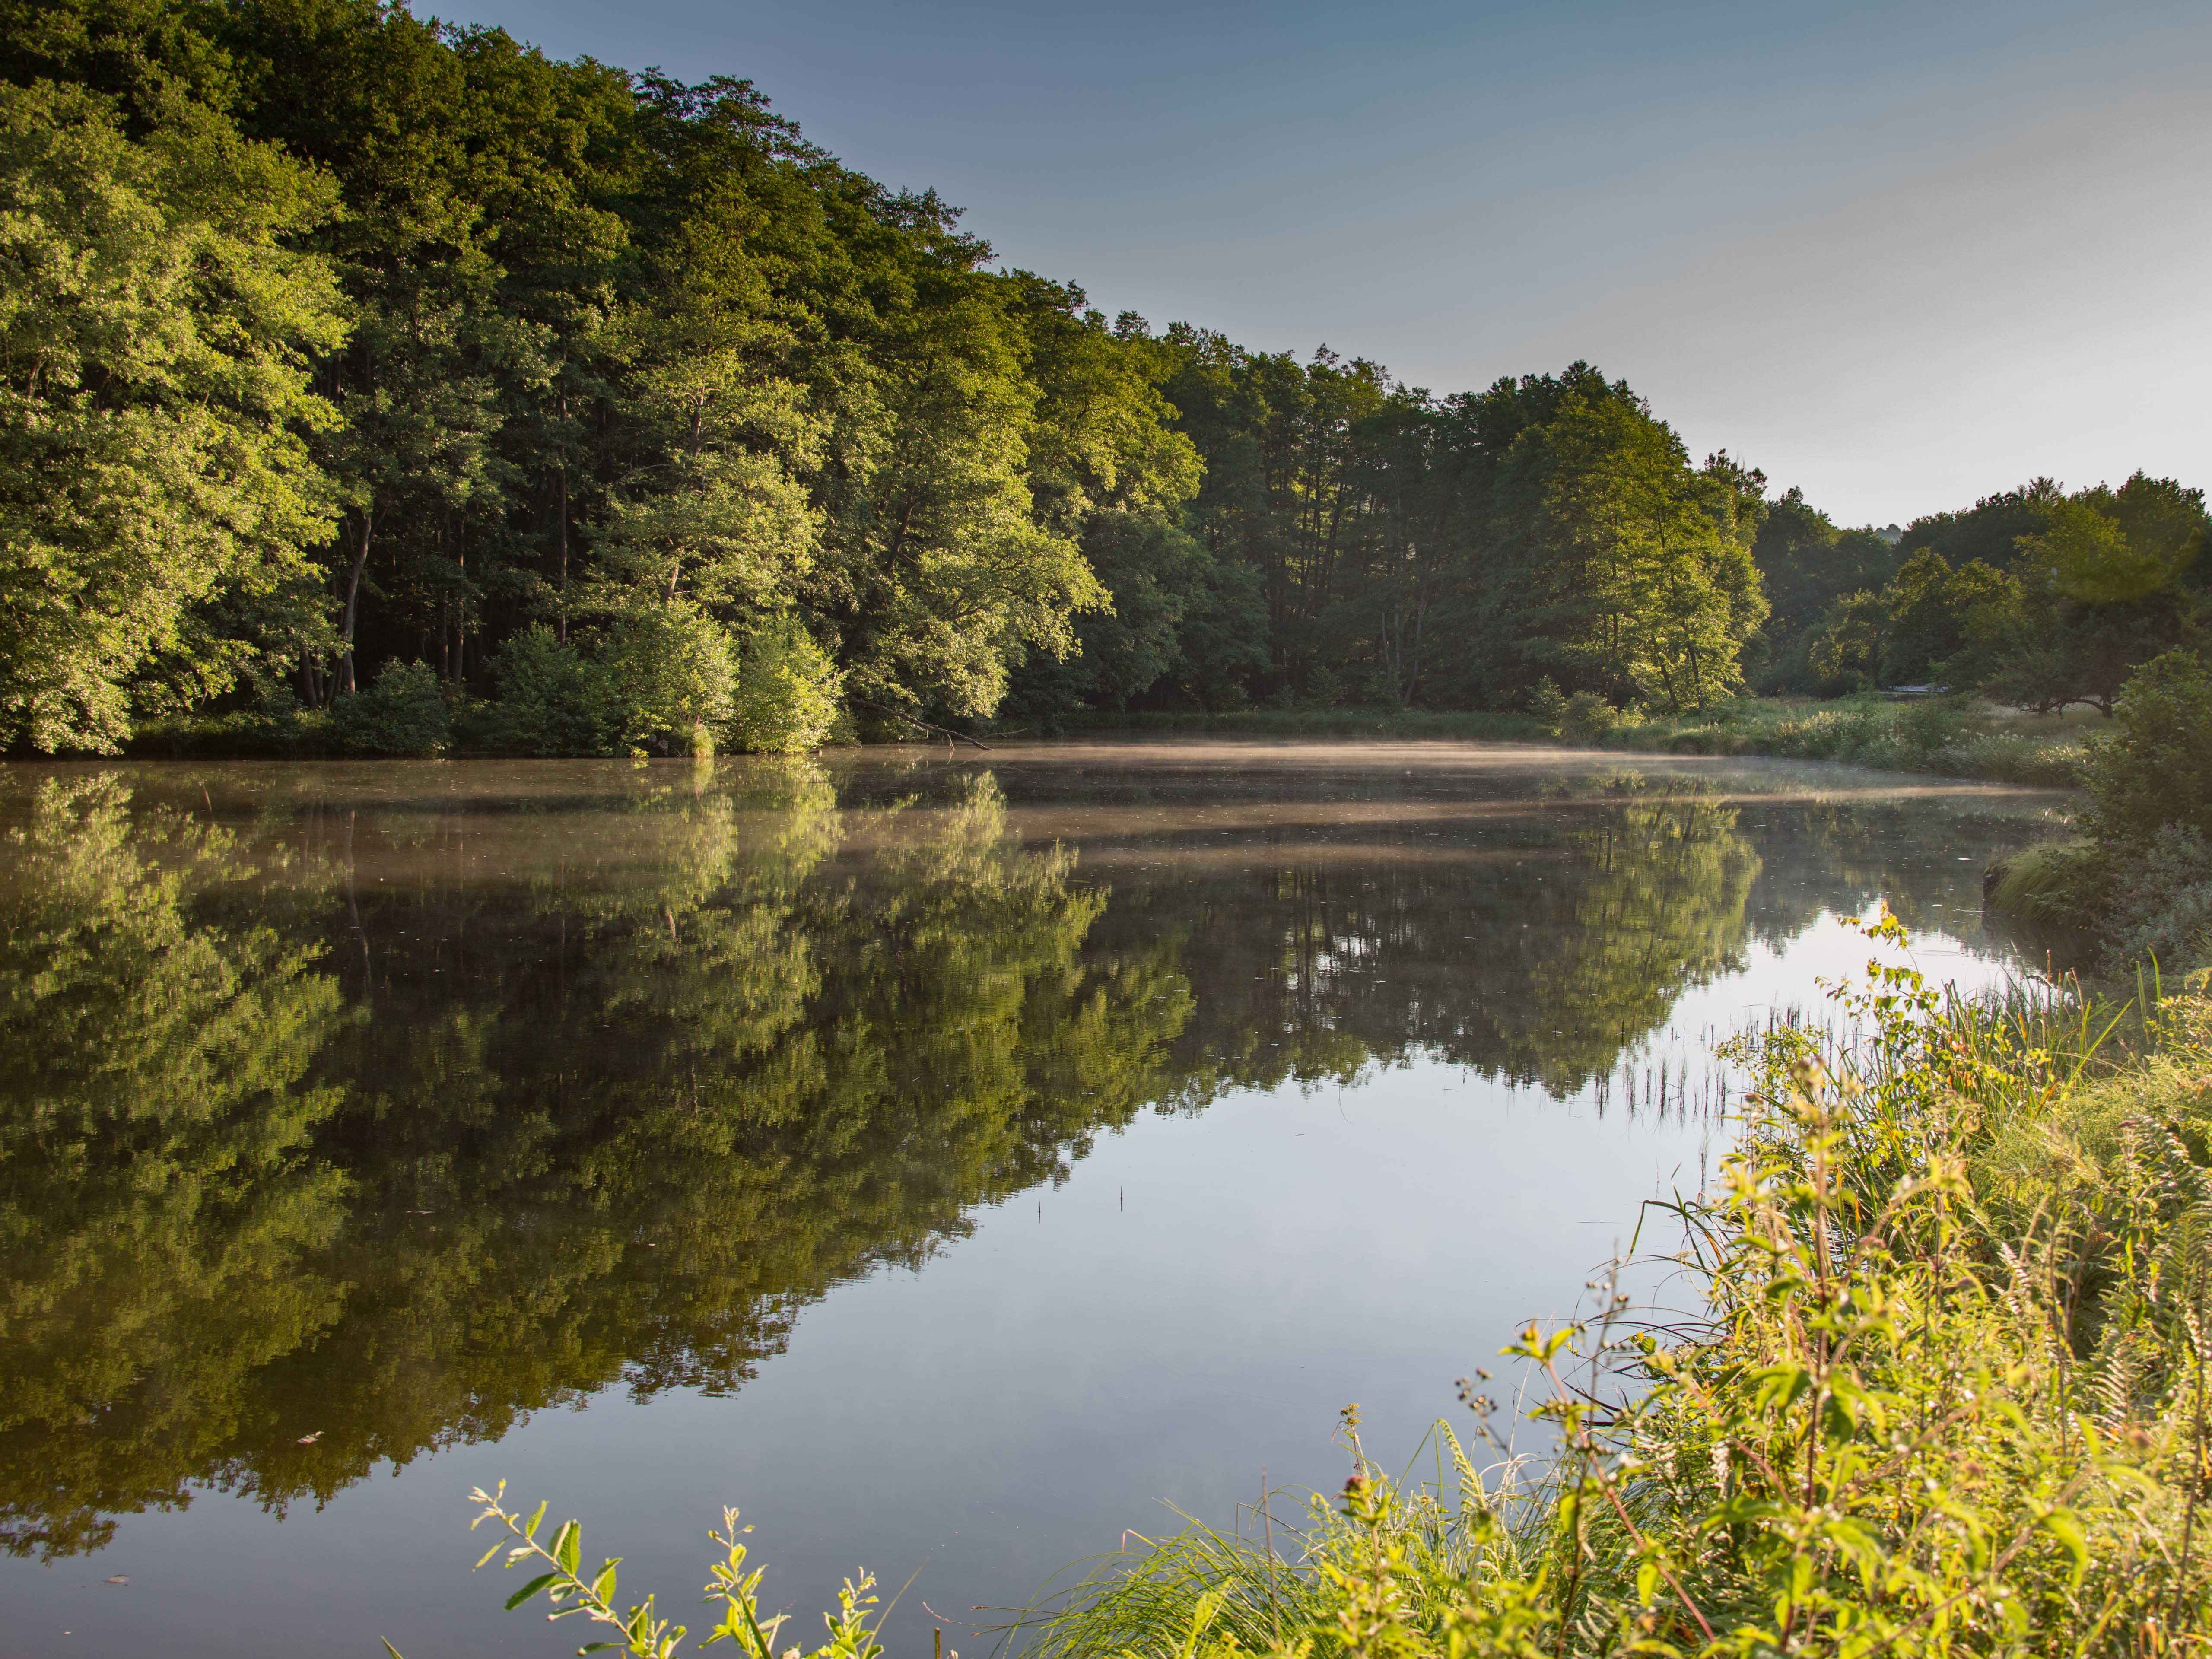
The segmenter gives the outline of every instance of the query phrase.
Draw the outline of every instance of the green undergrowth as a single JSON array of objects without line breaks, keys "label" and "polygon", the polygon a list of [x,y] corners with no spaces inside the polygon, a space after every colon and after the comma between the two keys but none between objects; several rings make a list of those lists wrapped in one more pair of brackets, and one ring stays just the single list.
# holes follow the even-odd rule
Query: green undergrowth
[{"label": "green undergrowth", "polygon": [[2079,917],[2091,896],[2088,888],[2093,878],[2085,863],[2085,848],[2079,844],[2045,843],[1992,864],[1988,869],[1986,897],[1990,905],[2007,915],[2051,927],[2066,926]]},{"label": "green undergrowth", "polygon": [[2089,744],[2081,769],[2085,805],[2074,821],[2077,840],[2029,849],[1991,866],[1986,879],[1987,908],[1994,914],[2046,927],[2068,927],[2085,935],[2106,971],[2149,961],[2184,972],[2212,965],[2212,667],[2191,653],[2177,650],[2137,669],[2118,697],[2111,726]]},{"label": "green undergrowth", "polygon": [[2014,717],[1952,699],[1898,702],[1865,696],[1826,702],[1796,699],[1744,698],[1697,713],[1673,716],[1613,709],[1593,697],[1577,696],[1528,714],[1418,710],[1258,709],[1222,713],[1146,713],[1064,717],[1060,728],[1076,733],[1116,732],[1413,740],[1559,742],[1579,747],[1658,753],[1770,757],[1839,762],[1872,768],[2045,787],[2071,787],[2080,781],[2086,726],[2080,719]]},{"label": "green undergrowth", "polygon": [[1880,769],[2045,787],[2071,787],[2079,782],[2083,747],[2079,723],[2013,719],[1967,704],[1942,701],[1894,702],[1868,699],[1820,703],[1747,699],[1705,715],[1623,721],[1598,737],[1607,745],[1682,753],[1749,755],[1838,762]]},{"label": "green undergrowth", "polygon": [[[1269,1506],[1234,1536],[1200,1527],[1107,1558],[1003,1634],[1030,1659],[1183,1659],[1675,1655],[2160,1655],[2212,1652],[2206,1371],[2212,1314],[2212,1006],[2203,981],[2113,1004],[2068,988],[1966,1000],[1906,969],[1871,964],[1827,1033],[1785,1026],[1731,1049],[1757,1080],[1715,1188],[1662,1211],[1680,1246],[1664,1260],[1695,1312],[1668,1316],[1603,1285],[1588,1319],[1526,1328],[1504,1351],[1516,1374],[1467,1381],[1468,1419],[1437,1428],[1429,1473],[1392,1479],[1366,1455],[1352,1407],[1341,1427],[1352,1470],[1343,1491],[1286,1518]],[[685,1634],[647,1603],[618,1611],[612,1566],[586,1576],[573,1522],[547,1540],[495,1495],[483,1503],[532,1577],[509,1605],[546,1594],[631,1653],[665,1657]],[[778,1633],[759,1619],[732,1516],[708,1592],[718,1639],[770,1659]],[[849,1587],[818,1656],[872,1659],[867,1582]],[[1520,1455],[1495,1395],[1532,1399],[1543,1457]],[[1903,945],[1903,928],[1887,917],[1872,932]]]}]

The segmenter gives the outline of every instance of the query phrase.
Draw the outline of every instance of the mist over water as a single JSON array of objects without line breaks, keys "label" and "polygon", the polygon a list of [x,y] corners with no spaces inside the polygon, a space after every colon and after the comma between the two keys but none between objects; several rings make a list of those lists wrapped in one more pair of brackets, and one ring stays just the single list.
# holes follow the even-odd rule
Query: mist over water
[{"label": "mist over water", "polygon": [[2048,796],[1804,766],[1437,745],[1085,744],[771,762],[6,767],[0,780],[0,1573],[15,1629],[86,1653],[351,1650],[550,1652],[567,1634],[497,1609],[511,1583],[468,1576],[466,1489],[499,1478],[567,1515],[681,1618],[723,1503],[744,1508],[770,1603],[812,1617],[859,1563],[908,1589],[890,1626],[895,1650],[1021,1599],[1065,1563],[1179,1524],[1160,1500],[1226,1526],[1261,1482],[1334,1486],[1334,1410],[1359,1399],[1371,1450],[1401,1457],[1520,1320],[1571,1313],[1592,1270],[1631,1240],[1644,1199],[1697,1189],[1728,1133],[1713,1040],[1820,996],[1870,953],[1842,921],[1886,901],[1917,933],[1921,966],[1971,987],[2017,969],[1978,912],[1986,858],[2034,836]]}]

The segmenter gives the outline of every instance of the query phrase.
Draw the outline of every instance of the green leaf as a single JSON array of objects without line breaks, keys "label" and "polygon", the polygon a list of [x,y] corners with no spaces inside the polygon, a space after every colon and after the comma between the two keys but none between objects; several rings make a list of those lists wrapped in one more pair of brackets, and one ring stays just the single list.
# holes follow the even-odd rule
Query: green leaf
[{"label": "green leaf", "polygon": [[1752,1374],[1758,1385],[1754,1396],[1756,1408],[1761,1411],[1789,1407],[1810,1388],[1812,1380],[1809,1371],[1802,1365],[1786,1363],[1763,1368]]},{"label": "green leaf", "polygon": [[544,1515],[547,1505],[546,1501],[542,1501],[530,1516],[527,1524],[524,1528],[525,1535],[533,1537]]},{"label": "green leaf", "polygon": [[744,1615],[746,1625],[751,1633],[755,1645],[753,1651],[761,1659],[766,1659],[772,1652],[769,1638],[761,1630],[751,1599],[748,1597],[736,1604]]},{"label": "green leaf", "polygon": [[556,1572],[547,1572],[538,1576],[507,1598],[505,1606],[507,1610],[513,1611],[559,1577]]},{"label": "green leaf", "polygon": [[563,1523],[555,1538],[549,1550],[562,1571],[572,1577],[575,1576],[580,1556],[580,1527],[574,1519]]},{"label": "green leaf", "polygon": [[402,1659],[397,1650],[387,1639],[380,1638],[380,1642],[392,1659]]},{"label": "green leaf", "polygon": [[2072,1578],[2078,1583],[2089,1565],[2089,1552],[2084,1531],[2077,1516],[2069,1510],[2055,1509],[2041,1517],[2040,1525],[2067,1551],[2072,1560]]}]

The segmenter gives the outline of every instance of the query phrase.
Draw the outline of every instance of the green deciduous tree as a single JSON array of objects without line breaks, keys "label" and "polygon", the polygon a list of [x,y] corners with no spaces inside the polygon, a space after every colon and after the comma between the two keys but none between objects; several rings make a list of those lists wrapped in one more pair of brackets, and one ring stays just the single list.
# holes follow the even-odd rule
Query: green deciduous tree
[{"label": "green deciduous tree", "polygon": [[838,717],[840,678],[831,660],[794,615],[786,615],[755,627],[741,647],[738,680],[728,728],[736,746],[756,753],[794,754],[816,749],[828,738]]},{"label": "green deciduous tree", "polygon": [[[1899,562],[1893,542],[1870,528],[1841,529],[1793,488],[1769,504],[1752,550],[1772,610],[1762,629],[1765,647],[1753,682],[1762,690],[1819,690],[1834,689],[1832,678],[1812,664],[1815,639],[1823,633],[1822,617],[1832,602],[1859,592],[1878,592],[1894,574]],[[1869,663],[1864,678],[1871,684],[1875,670]]]},{"label": "green deciduous tree", "polygon": [[1577,398],[1550,421],[1520,434],[1505,460],[1502,487],[1510,522],[1512,590],[1519,595],[1515,646],[1522,659],[1567,683],[1601,691],[1619,703],[1644,699],[1674,709],[1698,707],[1740,686],[1741,647],[1765,613],[1747,537],[1737,534],[1731,497],[1701,487],[1672,431],[1625,399],[1586,402]]},{"label": "green deciduous tree", "polygon": [[2193,653],[2176,650],[2157,656],[2134,672],[2117,702],[2114,728],[2096,744],[2087,770],[2094,824],[2102,836],[2133,848],[2146,846],[2169,825],[2212,837],[2212,671]]},{"label": "green deciduous tree", "polygon": [[821,599],[837,624],[854,688],[877,704],[934,707],[958,714],[988,714],[1004,695],[1008,671],[1032,648],[1062,656],[1074,647],[1073,615],[1111,603],[1072,538],[1039,522],[1022,465],[1039,392],[1024,371],[1021,333],[996,292],[951,274],[891,331],[876,381],[872,452],[833,500],[830,576]]},{"label": "green deciduous tree", "polygon": [[714,732],[727,723],[733,711],[738,674],[735,648],[727,631],[696,603],[680,599],[642,602],[620,611],[606,624],[592,656],[608,729],[618,751],[712,755]]},{"label": "green deciduous tree", "polygon": [[811,562],[820,525],[802,477],[819,463],[824,423],[811,410],[806,390],[783,371],[794,345],[788,331],[765,319],[758,278],[704,226],[692,226],[678,271],[659,293],[623,313],[611,332],[611,352],[626,370],[621,400],[640,452],[637,465],[613,486],[593,546],[598,579],[639,599],[689,597],[726,617],[772,612],[788,603]]},{"label": "green deciduous tree", "polygon": [[[2137,473],[2118,490],[2100,486],[2065,495],[2046,479],[1984,502],[1908,559],[1896,582],[1900,615],[1911,619],[1899,635],[1913,661],[1940,678],[2021,708],[2045,711],[2086,702],[2109,714],[2134,667],[2195,635],[2199,600],[2188,581],[2206,526],[2201,493]],[[2009,555],[1996,565],[1978,557],[1936,580],[1943,557],[1934,540],[1967,545],[1990,527],[2014,532]]]},{"label": "green deciduous tree", "polygon": [[341,339],[338,295],[325,264],[287,246],[331,213],[334,198],[325,182],[268,146],[246,142],[215,114],[188,104],[143,141],[126,137],[113,108],[82,89],[0,87],[0,743],[113,751],[129,733],[131,685],[159,654],[192,647],[185,670],[203,696],[223,690],[258,642],[195,630],[194,607],[224,588],[240,596],[273,595],[299,576],[307,549],[325,536],[334,502],[307,450],[307,434],[332,418],[309,386],[308,358]]}]

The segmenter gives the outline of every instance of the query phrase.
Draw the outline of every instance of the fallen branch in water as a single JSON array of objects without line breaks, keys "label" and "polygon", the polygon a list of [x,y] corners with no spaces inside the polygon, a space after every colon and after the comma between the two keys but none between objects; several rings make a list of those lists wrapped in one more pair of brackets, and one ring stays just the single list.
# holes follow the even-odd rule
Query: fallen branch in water
[{"label": "fallen branch in water", "polygon": [[954,740],[967,742],[979,750],[989,750],[991,746],[968,734],[922,720],[908,713],[858,698],[848,698],[851,702],[889,718],[902,721],[915,727],[947,737],[949,745]]}]

